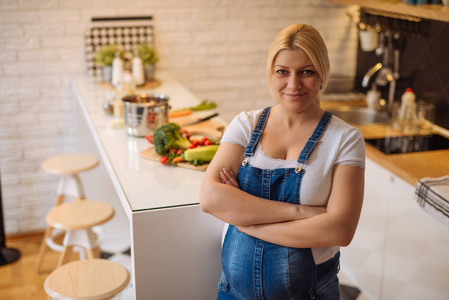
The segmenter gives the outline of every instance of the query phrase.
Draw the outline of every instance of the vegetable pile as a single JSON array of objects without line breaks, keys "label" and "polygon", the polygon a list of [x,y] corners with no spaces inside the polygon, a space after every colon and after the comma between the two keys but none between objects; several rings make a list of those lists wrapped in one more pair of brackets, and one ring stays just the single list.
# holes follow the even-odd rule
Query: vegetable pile
[{"label": "vegetable pile", "polygon": [[210,162],[218,149],[219,141],[205,137],[200,140],[191,140],[188,132],[175,123],[168,123],[168,124],[161,126],[155,130],[153,135],[146,136],[146,138],[150,143],[154,144],[156,152],[161,156],[159,160],[163,165],[175,165],[180,162],[187,162],[197,166]]},{"label": "vegetable pile", "polygon": [[159,155],[165,155],[172,149],[186,149],[192,144],[188,138],[184,135],[179,125],[175,123],[169,123],[159,127],[154,131],[153,138],[153,144],[155,145],[156,151]]}]

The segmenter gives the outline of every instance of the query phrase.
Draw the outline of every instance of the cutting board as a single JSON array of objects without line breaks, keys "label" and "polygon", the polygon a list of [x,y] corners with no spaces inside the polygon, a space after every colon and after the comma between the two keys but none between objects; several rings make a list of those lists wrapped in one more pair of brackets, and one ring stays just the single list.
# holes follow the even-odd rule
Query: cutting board
[{"label": "cutting board", "polygon": [[[153,147],[146,149],[141,152],[140,155],[142,158],[147,159],[154,161],[159,162],[160,155],[156,153],[155,149],[156,148]],[[195,166],[192,164],[185,162],[180,162],[175,165],[175,166],[183,168],[201,171],[205,171],[207,168],[209,164],[199,165],[201,166]],[[166,166],[169,167],[173,167],[171,166]]]},{"label": "cutting board", "polygon": [[180,125],[183,129],[187,130],[191,137],[195,135],[200,135],[205,136],[209,138],[221,138],[222,135],[225,128],[224,124],[213,120],[213,119],[209,120],[199,123],[191,125],[182,125],[187,123],[198,119],[205,115],[193,114],[192,115],[181,117],[170,119],[170,122],[176,123]]},{"label": "cutting board", "polygon": [[[193,139],[200,139],[205,136],[209,138],[213,138],[220,139],[222,135],[224,128],[224,124],[211,120],[209,120],[204,122],[192,125],[186,126],[182,126],[182,128],[187,130],[192,140]],[[140,156],[145,159],[159,162],[160,155],[156,153],[155,149],[153,146],[141,151]],[[205,171],[209,164],[205,164],[200,166],[195,166],[186,162],[182,162],[175,165],[179,167],[201,171]],[[189,119],[185,119],[184,122],[190,121]],[[171,122],[177,122],[174,118]]]}]

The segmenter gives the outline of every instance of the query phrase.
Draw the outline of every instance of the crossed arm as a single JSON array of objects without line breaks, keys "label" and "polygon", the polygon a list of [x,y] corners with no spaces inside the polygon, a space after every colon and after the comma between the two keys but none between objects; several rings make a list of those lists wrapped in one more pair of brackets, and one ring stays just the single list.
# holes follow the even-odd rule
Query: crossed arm
[{"label": "crossed arm", "polygon": [[345,165],[337,165],[333,170],[332,187],[327,207],[314,207],[267,200],[253,196],[239,189],[235,176],[241,163],[244,151],[243,147],[228,143],[222,143],[213,160],[207,170],[200,191],[200,206],[202,210],[230,224],[236,225],[242,232],[269,242],[289,247],[312,247],[345,246],[349,244],[355,232],[360,214],[363,198],[364,172],[361,168]]}]

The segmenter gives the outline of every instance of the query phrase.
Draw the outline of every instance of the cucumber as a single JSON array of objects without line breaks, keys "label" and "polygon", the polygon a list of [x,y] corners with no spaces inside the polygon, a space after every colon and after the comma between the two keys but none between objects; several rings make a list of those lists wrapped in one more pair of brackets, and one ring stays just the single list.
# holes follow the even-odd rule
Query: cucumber
[{"label": "cucumber", "polygon": [[202,146],[191,149],[187,149],[183,154],[183,158],[187,161],[193,161],[197,160],[205,162],[210,162],[214,156],[218,149],[219,145],[211,145],[207,146]]}]

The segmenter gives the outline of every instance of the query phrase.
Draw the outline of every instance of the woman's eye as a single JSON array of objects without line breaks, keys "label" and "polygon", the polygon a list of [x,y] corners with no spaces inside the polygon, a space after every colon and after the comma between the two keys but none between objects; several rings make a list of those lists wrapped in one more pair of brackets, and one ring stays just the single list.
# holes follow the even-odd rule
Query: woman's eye
[{"label": "woman's eye", "polygon": [[311,70],[306,70],[302,71],[303,74],[307,76],[310,76],[315,74],[315,71]]},{"label": "woman's eye", "polygon": [[288,73],[286,70],[281,70],[283,69],[279,70],[276,70],[276,73],[280,75],[284,75]]}]

